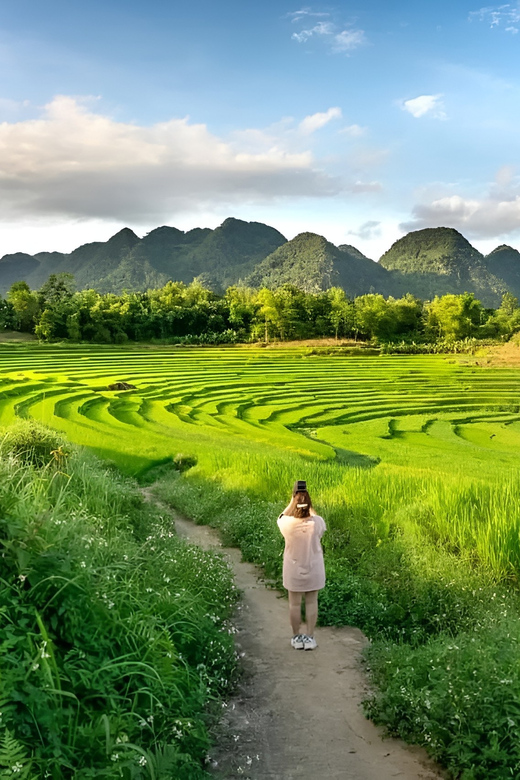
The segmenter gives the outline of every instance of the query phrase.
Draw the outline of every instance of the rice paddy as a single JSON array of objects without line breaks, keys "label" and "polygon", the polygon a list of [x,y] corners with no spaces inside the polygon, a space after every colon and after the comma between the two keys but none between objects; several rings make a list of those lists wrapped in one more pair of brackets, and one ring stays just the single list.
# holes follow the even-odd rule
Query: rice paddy
[{"label": "rice paddy", "polygon": [[[516,468],[520,434],[520,387],[518,369],[484,369],[442,356],[312,356],[299,349],[273,350],[240,348],[222,349],[124,350],[102,348],[24,347],[0,347],[0,425],[9,424],[15,417],[34,418],[66,433],[71,440],[88,446],[119,464],[126,472],[137,473],[174,455],[184,448],[202,457],[208,448],[290,451],[318,460],[338,460],[355,465],[372,465],[379,461],[399,465],[451,471],[454,465],[470,473],[475,466],[487,473],[496,472],[496,466]],[[107,386],[118,381],[134,384],[135,391],[109,391]]]},{"label": "rice paddy", "polygon": [[[413,521],[415,508],[426,500],[431,510],[417,520],[430,538],[476,551],[492,568],[508,572],[520,565],[520,520],[516,498],[519,479],[518,452],[520,445],[520,374],[517,368],[483,368],[466,359],[450,356],[380,356],[311,354],[303,348],[267,349],[245,347],[166,349],[9,345],[0,348],[0,427],[19,417],[39,420],[118,465],[124,472],[137,475],[182,453],[197,458],[196,474],[281,502],[296,473],[306,474],[315,492],[341,527],[341,507],[364,504],[378,535],[385,536],[398,513]],[[112,391],[107,387],[118,381],[135,385],[134,390]]]}]

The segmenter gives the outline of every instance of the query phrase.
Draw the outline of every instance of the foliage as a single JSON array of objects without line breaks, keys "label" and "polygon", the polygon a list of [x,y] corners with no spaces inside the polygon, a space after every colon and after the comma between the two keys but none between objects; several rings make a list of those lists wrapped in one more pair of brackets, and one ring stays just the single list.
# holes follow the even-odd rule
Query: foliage
[{"label": "foliage", "polygon": [[33,333],[36,319],[39,309],[38,297],[35,293],[31,291],[28,285],[24,280],[13,284],[10,289],[7,296],[7,301],[12,309],[15,329],[24,332]]},{"label": "foliage", "polygon": [[[123,344],[129,341],[146,341],[176,344],[232,344],[242,341],[260,340],[264,342],[333,336],[351,337],[385,343],[413,337],[414,341],[455,341],[470,337],[482,339],[509,338],[520,329],[520,309],[516,298],[507,293],[499,310],[485,309],[472,294],[446,295],[425,304],[409,293],[398,299],[371,293],[349,299],[341,287],[334,286],[322,292],[305,292],[296,285],[287,283],[275,289],[264,287],[258,290],[246,287],[230,287],[222,297],[211,291],[197,278],[189,286],[179,282],[168,282],[163,288],[151,289],[144,293],[100,294],[94,290],[75,292],[72,275],[63,273],[50,277],[37,293],[30,291],[24,282],[14,284],[3,307],[4,324],[31,331],[42,341],[68,340]],[[3,306],[0,300],[0,326]]]},{"label": "foliage", "polygon": [[[79,290],[97,289],[101,294],[141,293],[162,287],[172,280],[188,286],[195,279],[214,292],[222,293],[226,288],[247,285],[259,288],[275,289],[288,285],[309,293],[320,293],[339,286],[350,298],[373,293],[398,298],[408,294],[427,300],[447,294],[471,292],[487,306],[498,306],[502,295],[508,291],[516,296],[520,295],[519,253],[510,247],[499,246],[485,258],[456,230],[442,227],[411,232],[393,245],[378,262],[374,262],[350,245],[335,246],[317,234],[305,232],[288,241],[276,230],[264,224],[227,218],[222,225],[214,230],[197,228],[186,232],[167,226],[156,228],[140,239],[130,228],[124,228],[106,242],[93,242],[79,247],[70,254],[55,252],[32,256],[20,253],[3,257],[0,272],[0,293],[5,294],[13,282],[25,281],[32,289],[42,288],[49,273],[56,279],[64,279],[73,269]],[[42,335],[49,338],[51,313],[43,316]],[[32,333],[32,315],[26,314],[23,327]],[[40,312],[48,308],[40,296]]]},{"label": "foliage", "polygon": [[66,441],[61,435],[33,420],[19,420],[14,423],[4,432],[0,431],[0,455],[5,456],[11,454],[23,464],[41,467],[53,467],[60,468],[65,467],[68,455],[68,449]]},{"label": "foliage", "polygon": [[[372,676],[379,690],[366,705],[367,714],[410,742],[424,745],[436,759],[451,770],[453,775],[464,780],[496,780],[517,776],[520,769],[519,726],[520,677],[518,667],[518,657],[520,637],[518,616],[507,618],[508,605],[496,596],[496,610],[493,616],[482,614],[471,631],[433,639],[412,653],[407,645],[391,645],[379,643],[368,651],[368,660]],[[496,618],[502,612],[502,620]]]},{"label": "foliage", "polygon": [[72,778],[108,777],[195,780],[206,776],[202,766],[208,746],[209,705],[228,690],[234,675],[235,660],[227,622],[236,595],[228,567],[221,558],[186,545],[172,533],[170,522],[145,505],[134,484],[75,450],[70,456],[64,473],[28,466],[15,457],[0,461],[0,542],[2,546],[0,599],[2,660],[2,740],[0,744],[0,776]]}]

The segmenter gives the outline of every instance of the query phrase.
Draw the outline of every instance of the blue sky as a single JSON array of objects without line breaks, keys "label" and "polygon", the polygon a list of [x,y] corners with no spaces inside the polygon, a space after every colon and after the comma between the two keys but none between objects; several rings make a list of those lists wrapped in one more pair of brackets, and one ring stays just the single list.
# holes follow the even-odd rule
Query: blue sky
[{"label": "blue sky", "polygon": [[304,4],[245,0],[139,1],[127,0],[79,1],[4,0],[0,22],[0,255],[11,251],[69,250],[89,240],[104,240],[125,225],[142,234],[159,225],[215,227],[228,216],[267,222],[290,238],[305,230],[321,233],[335,243],[352,243],[375,259],[408,230],[444,225],[455,227],[485,253],[502,242],[520,248],[520,4],[481,5],[470,2],[349,2]]}]

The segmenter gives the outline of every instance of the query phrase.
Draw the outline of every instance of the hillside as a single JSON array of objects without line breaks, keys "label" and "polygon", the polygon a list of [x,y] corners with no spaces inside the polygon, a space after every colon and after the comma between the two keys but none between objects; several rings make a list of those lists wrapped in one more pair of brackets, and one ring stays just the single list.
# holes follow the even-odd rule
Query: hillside
[{"label": "hillside", "polygon": [[337,248],[323,237],[313,233],[308,232],[300,234],[280,247],[258,264],[254,271],[246,280],[250,286],[275,288],[284,284],[291,284],[308,292],[318,292],[334,286],[342,287],[351,297],[370,292],[380,292],[389,294],[393,286],[390,274],[353,247],[346,245]]},{"label": "hillside", "polygon": [[420,230],[412,232],[395,242],[389,250],[379,260],[381,266],[391,272],[396,283],[403,292],[411,292],[421,298],[430,299],[437,295],[452,293],[473,292],[485,305],[496,306],[500,304],[501,297],[507,288],[506,283],[488,270],[483,255],[470,244],[459,232],[452,228],[440,227]]},{"label": "hillside", "polygon": [[335,246],[322,236],[309,232],[301,233],[288,242],[278,230],[264,224],[228,218],[216,229],[196,228],[186,232],[173,227],[159,226],[140,239],[130,228],[124,228],[106,242],[87,243],[70,253],[44,252],[33,255],[18,252],[0,258],[0,294],[5,294],[14,282],[24,280],[34,289],[41,287],[51,273],[73,273],[78,289],[94,288],[102,292],[139,291],[162,286],[169,280],[190,283],[195,277],[217,292],[240,282],[256,287],[292,284],[308,292],[316,292],[340,285],[351,298],[367,293],[379,293],[396,297],[411,293],[424,300],[430,300],[437,294],[472,292],[485,306],[497,307],[507,289],[520,299],[520,252],[502,244],[485,257],[455,229],[443,227],[414,231],[399,239],[376,263],[351,245]]},{"label": "hillside", "polygon": [[5,293],[14,281],[25,280],[33,288],[39,288],[51,273],[68,272],[74,274],[79,289],[95,288],[102,292],[120,292],[124,290],[140,290],[164,285],[169,279],[188,283],[201,274],[207,284],[217,290],[222,290],[249,274],[257,263],[286,241],[285,237],[275,229],[261,223],[243,221],[230,218],[215,230],[197,228],[186,232],[170,227],[159,227],[140,239],[130,228],[124,228],[106,242],[96,242],[83,245],[69,254],[55,252],[32,255],[21,254],[7,255],[0,259],[0,293]]},{"label": "hillside", "polygon": [[508,288],[516,297],[520,298],[520,252],[507,245],[500,245],[484,258],[484,263],[489,272],[504,281]]}]

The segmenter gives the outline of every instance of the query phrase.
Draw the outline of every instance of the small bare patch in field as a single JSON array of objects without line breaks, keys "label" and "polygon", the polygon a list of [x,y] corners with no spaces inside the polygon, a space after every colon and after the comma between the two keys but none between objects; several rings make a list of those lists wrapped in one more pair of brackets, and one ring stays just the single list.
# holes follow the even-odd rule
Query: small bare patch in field
[{"label": "small bare patch in field", "polygon": [[0,331],[0,343],[13,342],[29,342],[38,341],[35,335],[13,331]]},{"label": "small bare patch in field", "polygon": [[501,346],[490,348],[485,357],[476,361],[481,365],[488,366],[503,366],[520,367],[520,343],[510,342]]}]

